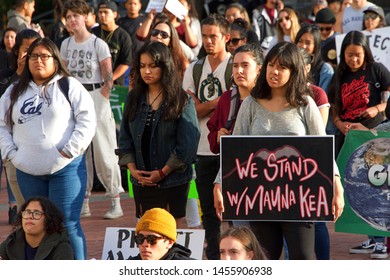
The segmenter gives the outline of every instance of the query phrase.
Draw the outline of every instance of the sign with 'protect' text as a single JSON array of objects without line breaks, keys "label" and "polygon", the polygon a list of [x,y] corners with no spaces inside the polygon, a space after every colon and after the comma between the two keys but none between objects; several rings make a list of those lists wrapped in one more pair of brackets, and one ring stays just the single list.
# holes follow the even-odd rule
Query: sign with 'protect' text
[{"label": "sign with 'protect' text", "polygon": [[[102,260],[126,260],[139,254],[139,250],[137,245],[134,240],[135,232],[135,228],[108,227],[106,230],[102,255]],[[192,254],[191,255],[192,258],[201,260],[203,255],[204,237],[204,230],[198,229],[177,229],[177,243],[191,250]]]}]

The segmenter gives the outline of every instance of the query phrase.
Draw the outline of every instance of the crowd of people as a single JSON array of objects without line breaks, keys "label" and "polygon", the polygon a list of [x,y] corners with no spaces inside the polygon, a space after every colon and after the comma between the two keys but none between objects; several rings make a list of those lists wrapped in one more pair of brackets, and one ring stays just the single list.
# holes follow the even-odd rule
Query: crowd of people
[{"label": "crowd of people", "polygon": [[[84,0],[53,1],[55,16],[50,32],[32,22],[35,0],[13,0],[0,45],[0,143],[2,162],[6,174],[9,206],[9,223],[15,226],[15,230],[0,246],[0,259],[87,259],[86,238],[79,219],[92,216],[89,201],[96,174],[111,202],[104,219],[116,219],[124,216],[119,195],[123,192],[121,169],[129,171],[135,205],[137,222],[134,240],[140,252],[134,259],[151,260],[165,259],[191,260],[191,251],[176,243],[176,229],[189,227],[189,217],[198,216],[205,230],[206,256],[209,260],[264,259],[280,259],[283,249],[290,259],[330,259],[329,233],[325,222],[295,221],[272,222],[259,220],[232,223],[226,231],[221,230],[225,206],[221,190],[220,150],[221,135],[334,135],[336,156],[349,130],[378,128],[387,131],[384,123],[390,115],[386,91],[390,91],[390,71],[375,59],[367,38],[362,31],[369,32],[386,26],[386,17],[382,8],[366,0],[313,0],[310,14],[305,16],[286,1],[276,0],[252,1],[205,1],[205,11],[199,11],[194,0],[178,0],[189,13],[179,19],[175,12],[165,8],[160,12],[153,9],[144,15],[141,0],[125,0],[126,14],[120,18],[117,1],[101,0],[96,7]],[[351,249],[350,253],[370,253],[372,258],[388,258],[384,236],[369,236],[367,241]],[[129,91],[123,108],[123,116],[118,132],[110,105],[110,94],[114,86],[128,87]],[[335,221],[342,215],[344,206],[343,185],[337,165],[334,161],[332,212]],[[195,179],[200,208],[189,198],[190,182]],[[345,34],[338,54],[336,48],[336,37]]]}]

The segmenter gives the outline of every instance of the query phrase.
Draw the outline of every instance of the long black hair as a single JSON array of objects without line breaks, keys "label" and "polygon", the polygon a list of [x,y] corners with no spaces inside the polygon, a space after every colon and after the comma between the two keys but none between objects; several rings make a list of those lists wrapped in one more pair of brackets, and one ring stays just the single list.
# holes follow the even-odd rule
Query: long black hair
[{"label": "long black hair", "polygon": [[319,27],[315,25],[309,24],[303,24],[297,34],[295,40],[295,44],[299,44],[298,43],[300,39],[304,34],[309,33],[313,36],[314,46],[313,53],[309,55],[313,56],[312,57],[310,75],[312,76],[313,80],[317,86],[319,85],[321,69],[324,63],[321,53],[321,35]]},{"label": "long black hair", "polygon": [[149,54],[152,58],[156,66],[157,67],[161,68],[162,73],[160,82],[162,89],[163,100],[161,105],[162,107],[162,120],[171,120],[178,119],[183,111],[188,99],[188,95],[183,89],[179,78],[179,74],[175,68],[169,48],[164,44],[160,42],[152,42],[147,44],[146,44],[139,50],[135,59],[135,72],[134,88],[130,92],[127,98],[124,110],[124,118],[128,121],[132,121],[139,110],[139,104],[141,96],[148,93],[148,86],[141,77],[140,70],[140,59],[142,54]]},{"label": "long black hair", "polygon": [[291,71],[290,77],[286,85],[286,99],[290,106],[294,107],[298,107],[307,105],[307,100],[305,96],[310,94],[307,84],[307,80],[304,69],[305,65],[298,46],[293,43],[285,42],[279,42],[270,50],[265,58],[262,69],[254,87],[251,92],[252,97],[262,99],[272,99],[272,91],[267,81],[267,68],[268,64],[278,61],[280,65],[287,67]]},{"label": "long black hair", "polygon": [[31,44],[27,51],[26,62],[22,73],[18,81],[14,85],[11,91],[10,98],[10,106],[6,114],[7,123],[11,126],[13,125],[12,120],[12,113],[13,107],[18,99],[26,90],[30,82],[33,78],[29,67],[29,63],[30,56],[34,49],[39,46],[42,46],[47,49],[52,56],[56,67],[54,72],[42,85],[44,89],[44,94],[47,94],[46,86],[55,75],[59,74],[63,76],[70,76],[69,72],[63,63],[58,49],[56,45],[48,38],[38,38]]},{"label": "long black hair", "polygon": [[361,46],[364,51],[364,62],[362,67],[366,68],[367,64],[374,63],[375,61],[372,53],[369,46],[369,42],[365,34],[359,31],[350,31],[344,38],[341,46],[340,55],[340,61],[336,69],[335,76],[335,86],[334,95],[331,94],[329,99],[331,103],[336,105],[338,109],[341,108],[341,85],[343,80],[343,76],[347,73],[351,71],[345,60],[345,51],[348,46],[352,45]]}]

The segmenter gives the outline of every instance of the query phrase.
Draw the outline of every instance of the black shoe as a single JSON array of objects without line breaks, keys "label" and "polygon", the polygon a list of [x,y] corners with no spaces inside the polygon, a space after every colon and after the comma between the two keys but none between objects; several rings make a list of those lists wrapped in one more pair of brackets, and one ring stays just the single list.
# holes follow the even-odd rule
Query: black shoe
[{"label": "black shoe", "polygon": [[8,223],[11,225],[15,224],[17,220],[17,206],[12,206],[14,207],[9,207],[8,216]]}]

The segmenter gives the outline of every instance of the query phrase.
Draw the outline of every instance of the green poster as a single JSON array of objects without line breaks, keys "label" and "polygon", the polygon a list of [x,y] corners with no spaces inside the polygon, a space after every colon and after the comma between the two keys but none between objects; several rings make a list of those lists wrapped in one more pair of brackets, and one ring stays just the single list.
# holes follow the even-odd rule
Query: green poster
[{"label": "green poster", "polygon": [[123,114],[122,104],[124,104],[126,100],[127,95],[129,91],[128,87],[122,86],[114,86],[110,96],[110,100],[111,108],[113,112],[116,124],[119,125],[122,119],[122,112]]},{"label": "green poster", "polygon": [[386,132],[378,132],[377,137],[371,131],[362,131],[350,130],[347,135],[343,146],[338,157],[337,161],[344,188],[345,206],[343,214],[336,223],[335,230],[341,232],[372,235],[379,236],[390,236],[390,189],[389,185],[390,179],[390,133]]}]

